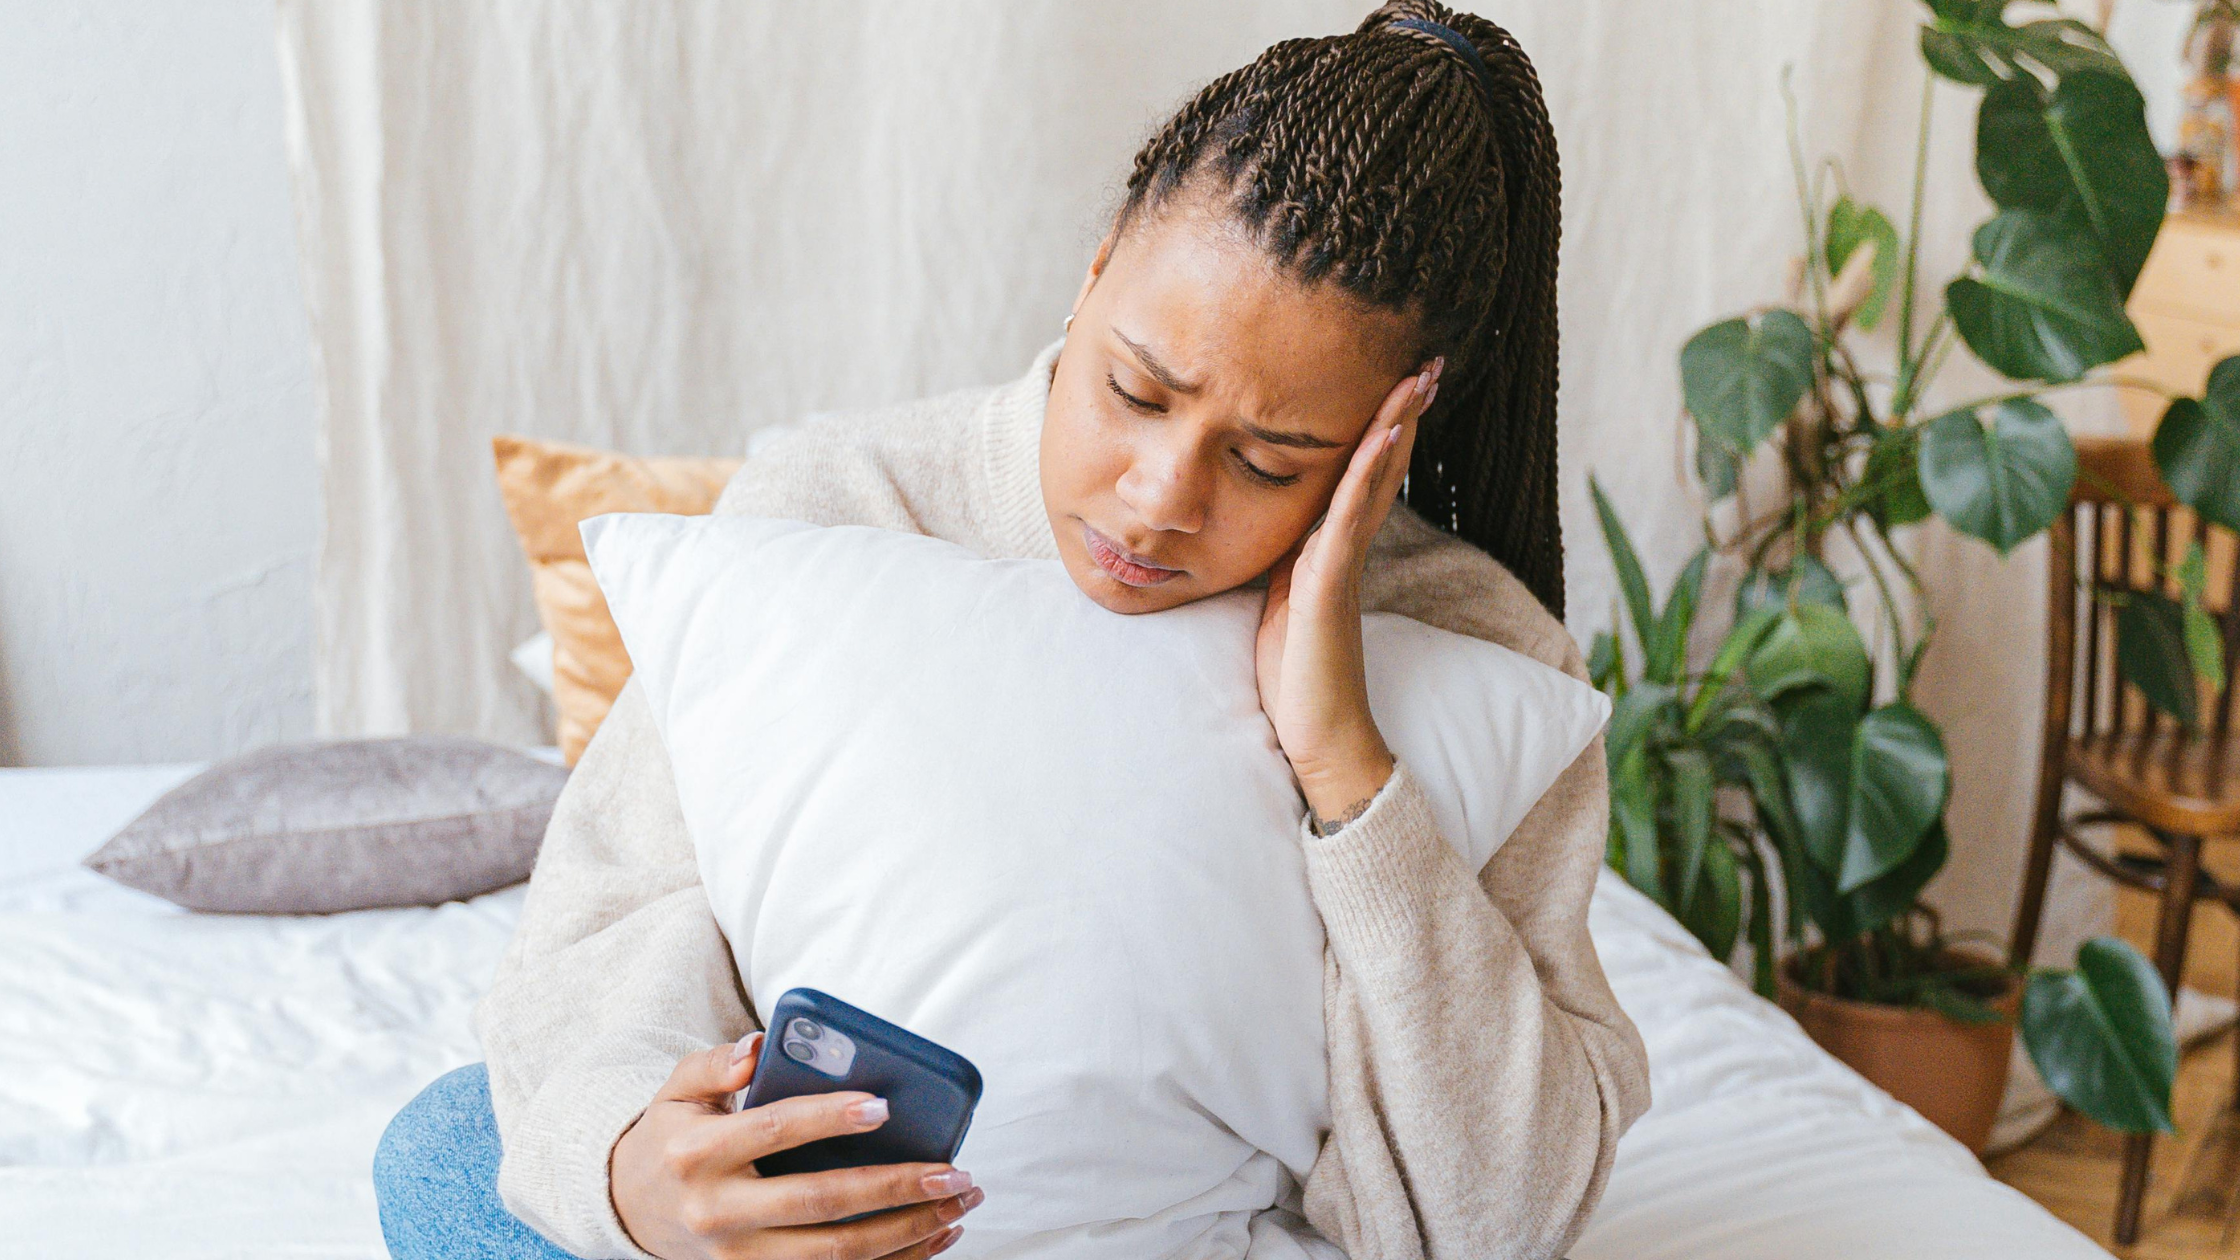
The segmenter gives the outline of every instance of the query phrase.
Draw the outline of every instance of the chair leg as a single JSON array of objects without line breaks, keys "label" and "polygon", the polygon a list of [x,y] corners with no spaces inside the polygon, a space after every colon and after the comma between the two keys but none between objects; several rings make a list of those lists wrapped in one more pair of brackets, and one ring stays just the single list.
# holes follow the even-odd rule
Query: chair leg
[{"label": "chair leg", "polygon": [[2039,931],[2059,825],[2060,780],[2056,777],[2050,796],[2055,810],[2038,809],[2030,838],[2015,924],[2010,936],[2010,965],[2017,968],[2029,967]]},{"label": "chair leg", "polygon": [[[2160,901],[2155,949],[2155,963],[2173,999],[2182,979],[2192,911],[2200,874],[2200,841],[2196,836],[2156,832],[2166,850],[2165,882]],[[2137,1241],[2154,1137],[2152,1133],[2126,1134],[2114,1234],[2116,1244],[2127,1246]]]}]

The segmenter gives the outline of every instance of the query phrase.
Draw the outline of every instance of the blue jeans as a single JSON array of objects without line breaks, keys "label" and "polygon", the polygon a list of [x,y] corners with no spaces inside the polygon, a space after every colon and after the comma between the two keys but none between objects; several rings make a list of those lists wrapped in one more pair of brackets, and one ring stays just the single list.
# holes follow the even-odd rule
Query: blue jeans
[{"label": "blue jeans", "polygon": [[574,1260],[506,1210],[495,1187],[502,1146],[492,1113],[485,1066],[475,1064],[452,1071],[429,1085],[394,1117],[383,1135],[374,1158],[373,1175],[383,1233],[393,1260]]}]

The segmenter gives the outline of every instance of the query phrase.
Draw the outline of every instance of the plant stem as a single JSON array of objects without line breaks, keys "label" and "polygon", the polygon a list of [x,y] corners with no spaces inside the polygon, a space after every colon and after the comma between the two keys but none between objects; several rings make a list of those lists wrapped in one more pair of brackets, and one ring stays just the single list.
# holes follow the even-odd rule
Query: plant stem
[{"label": "plant stem", "polygon": [[2088,387],[2129,388],[2158,394],[2166,398],[2178,397],[2161,385],[2139,378],[2112,377],[2087,377],[2069,381],[2035,385],[2023,389],[1977,398],[1946,409],[1950,411],[1971,411],[2060,391]]},{"label": "plant stem", "polygon": [[1918,269],[1918,251],[1923,216],[1927,158],[1935,77],[1925,69],[1919,120],[1899,314],[1898,344],[1901,380],[1909,376],[1908,370],[1916,359],[1911,340]]},{"label": "plant stem", "polygon": [[[1843,526],[1865,562],[1875,584],[1892,636],[1892,659],[1898,680],[1896,698],[1905,701],[1908,681],[1904,673],[1904,663],[1909,653],[1893,593],[1882,571],[1881,564],[1868,546],[1854,516],[1844,519]],[[1885,551],[1895,551],[1894,545],[1877,531]]]},{"label": "plant stem", "polygon": [[1902,422],[1911,412],[1917,400],[1929,387],[1942,364],[1950,343],[1945,338],[1952,328],[1949,312],[1941,310],[1923,340],[1920,351],[1901,375],[1892,404],[1893,416]]},{"label": "plant stem", "polygon": [[1820,241],[1818,205],[1810,187],[1802,147],[1797,104],[1791,81],[1791,67],[1784,66],[1782,77],[1782,90],[1787,118],[1789,151],[1798,202],[1803,222],[1806,257],[1805,266],[1813,297],[1816,332],[1823,348],[1833,340],[1834,331],[1830,326],[1826,302],[1823,252]]}]

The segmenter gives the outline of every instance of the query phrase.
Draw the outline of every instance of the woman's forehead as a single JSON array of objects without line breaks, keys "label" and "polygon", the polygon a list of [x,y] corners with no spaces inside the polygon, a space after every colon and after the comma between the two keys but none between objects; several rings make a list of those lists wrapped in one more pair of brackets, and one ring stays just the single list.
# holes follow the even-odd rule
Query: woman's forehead
[{"label": "woman's forehead", "polygon": [[1108,319],[1129,359],[1154,358],[1158,368],[1218,396],[1254,400],[1257,409],[1302,420],[1317,412],[1335,412],[1334,424],[1356,431],[1395,381],[1412,369],[1409,322],[1397,313],[1373,308],[1330,283],[1304,284],[1282,271],[1246,234],[1211,214],[1179,208],[1139,219],[1116,245],[1098,286],[1107,287]]}]

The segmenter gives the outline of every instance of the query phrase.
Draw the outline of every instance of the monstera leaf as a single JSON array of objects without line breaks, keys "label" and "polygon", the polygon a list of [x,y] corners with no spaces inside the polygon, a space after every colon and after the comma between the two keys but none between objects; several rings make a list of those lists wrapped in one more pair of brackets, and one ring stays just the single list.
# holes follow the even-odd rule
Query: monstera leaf
[{"label": "monstera leaf", "polygon": [[2003,554],[2051,524],[2066,507],[2076,473],[2076,452],[2059,418],[2042,405],[2030,399],[2012,399],[1990,409],[1990,425],[1983,424],[1974,410],[1962,409],[1938,417],[1927,424],[1920,443],[1919,480],[1928,502],[1955,528],[1992,544]]},{"label": "monstera leaf", "polygon": [[2145,347],[2124,309],[2112,275],[2093,236],[2039,210],[2006,210],[1979,227],[1972,245],[1981,273],[1953,280],[1946,288],[1946,305],[1962,338],[1981,360],[2010,378],[2066,382]]},{"label": "monstera leaf", "polygon": [[2049,1088],[2066,1102],[2101,1123],[2124,1132],[2170,1131],[2170,1100],[2177,1059],[2168,994],[2159,976],[2138,950],[2115,938],[2099,937],[2079,948],[2074,971],[2043,970],[2032,976],[2025,991],[2020,1022],[2026,1049]]},{"label": "monstera leaf", "polygon": [[1933,512],[1921,484],[1918,466],[1920,431],[1906,426],[1885,426],[1877,432],[1861,477],[1864,484],[1880,488],[1867,506],[1870,513],[1884,532],[1924,520]]},{"label": "monstera leaf", "polygon": [[2002,0],[1930,0],[1936,21],[1922,28],[1920,46],[1925,60],[1937,74],[1959,83],[1985,87],[2028,74],[2038,67],[2058,77],[2087,70],[2122,75],[2123,67],[2103,38],[2083,23],[2068,19],[2040,20],[2016,28],[2004,22]]},{"label": "monstera leaf", "polygon": [[2240,356],[2229,357],[2217,364],[2210,375],[2203,399],[2176,399],[2166,411],[2153,440],[2152,450],[2164,479],[2179,500],[2192,507],[2205,518],[2230,529],[2240,530]]},{"label": "monstera leaf", "polygon": [[2160,228],[2169,193],[2168,175],[2146,125],[2143,98],[2127,77],[2090,71],[2066,75],[2051,93],[2027,75],[2003,80],[1987,89],[1978,114],[1977,170],[1985,190],[2000,208],[2038,210],[2094,237],[2115,277],[2118,294],[2128,296]]},{"label": "monstera leaf", "polygon": [[1701,430],[1732,456],[1746,456],[1788,416],[1812,384],[1815,343],[1811,329],[1795,313],[1777,308],[1752,318],[1729,319],[1701,330],[1684,345],[1680,361],[1685,405]]}]

